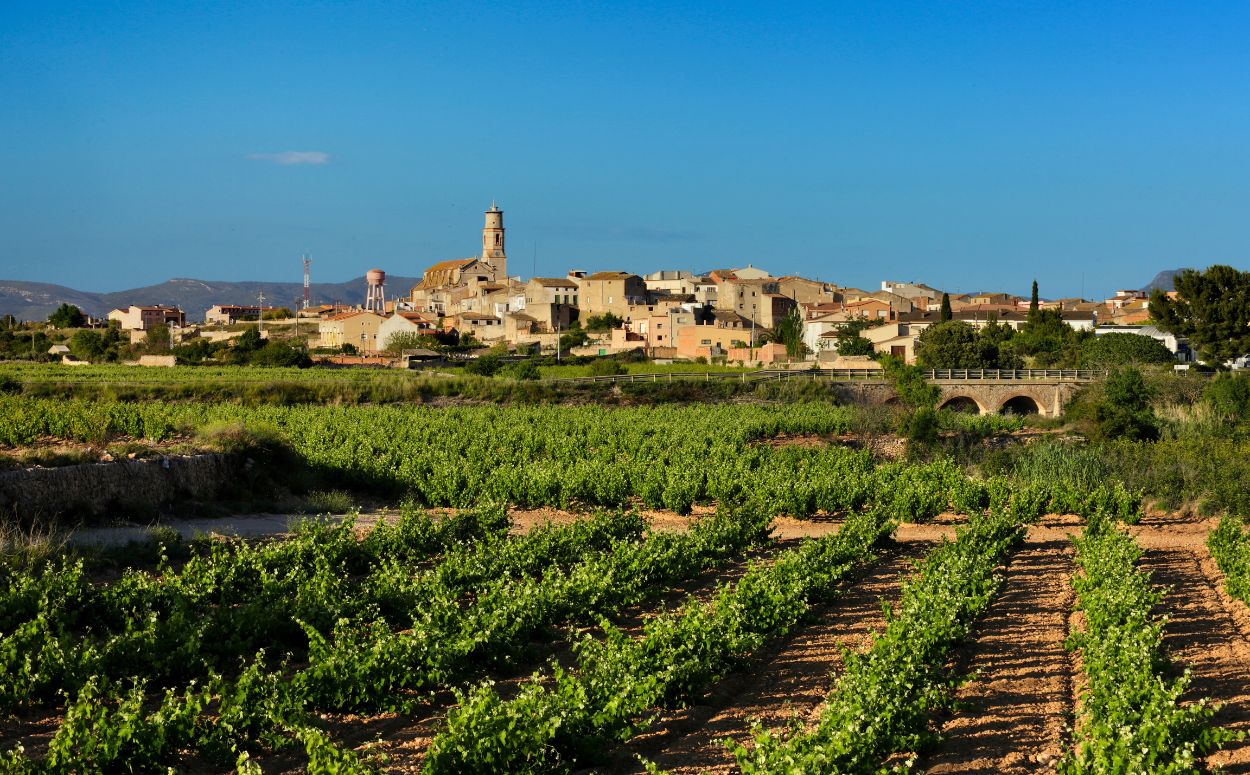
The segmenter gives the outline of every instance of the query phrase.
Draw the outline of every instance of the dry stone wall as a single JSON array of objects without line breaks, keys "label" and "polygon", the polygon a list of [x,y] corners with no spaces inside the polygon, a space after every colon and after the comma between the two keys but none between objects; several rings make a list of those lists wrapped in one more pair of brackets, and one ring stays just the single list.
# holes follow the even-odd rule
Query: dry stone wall
[{"label": "dry stone wall", "polygon": [[188,456],[176,456],[53,467],[40,467],[0,472],[0,514],[24,522],[61,517],[71,519],[111,516],[150,515],[161,506],[178,501],[213,499],[239,482],[249,462],[236,456],[217,454]]}]

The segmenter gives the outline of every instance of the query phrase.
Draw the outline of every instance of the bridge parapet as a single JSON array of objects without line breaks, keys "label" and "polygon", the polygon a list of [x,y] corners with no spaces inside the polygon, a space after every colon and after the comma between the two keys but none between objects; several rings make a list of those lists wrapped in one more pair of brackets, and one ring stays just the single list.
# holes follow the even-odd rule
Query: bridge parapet
[{"label": "bridge parapet", "polygon": [[[971,401],[981,414],[995,414],[1004,411],[1034,411],[1046,417],[1060,416],[1064,405],[1081,385],[1104,377],[1107,372],[1099,370],[1021,369],[1017,370],[928,370],[923,373],[925,378],[941,390],[940,406]],[[689,372],[635,373],[589,377],[551,379],[555,383],[646,383],[688,381],[730,381],[747,382],[814,381],[827,383],[836,396],[850,403],[882,404],[898,400],[892,385],[880,369],[777,369],[746,372]]]}]

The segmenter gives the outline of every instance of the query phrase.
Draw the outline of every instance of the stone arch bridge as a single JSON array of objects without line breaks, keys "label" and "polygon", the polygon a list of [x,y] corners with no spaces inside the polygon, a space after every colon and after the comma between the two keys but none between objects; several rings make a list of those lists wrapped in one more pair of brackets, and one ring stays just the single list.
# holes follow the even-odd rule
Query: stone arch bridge
[{"label": "stone arch bridge", "polygon": [[[938,407],[984,414],[1038,414],[1045,417],[1059,417],[1063,412],[1063,407],[1082,386],[1104,376],[1105,372],[1086,370],[933,370],[926,372],[927,379],[941,390]],[[897,402],[899,398],[887,380],[849,377],[836,381],[836,376],[831,374],[830,379],[836,394],[849,402],[873,404],[887,404]]]},{"label": "stone arch bridge", "polygon": [[[1107,372],[1092,370],[1023,369],[1019,370],[929,370],[924,377],[941,389],[940,407],[973,411],[980,414],[1015,413],[1056,417],[1062,414],[1063,407],[1083,385],[1104,377]],[[880,405],[898,401],[894,388],[879,369],[782,369],[735,373],[688,372],[643,373],[552,379],[552,383],[645,383],[687,381],[739,381],[743,382],[814,381],[828,384],[832,392],[845,402]]]}]

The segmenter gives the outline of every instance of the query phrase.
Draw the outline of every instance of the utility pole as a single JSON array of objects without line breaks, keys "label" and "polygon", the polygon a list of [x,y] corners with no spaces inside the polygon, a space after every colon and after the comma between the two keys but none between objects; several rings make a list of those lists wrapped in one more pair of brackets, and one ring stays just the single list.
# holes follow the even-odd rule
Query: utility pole
[{"label": "utility pole", "polygon": [[754,360],[753,354],[754,342],[755,320],[757,308],[757,304],[753,304],[752,307],[751,330],[749,346],[749,359],[752,363]]}]

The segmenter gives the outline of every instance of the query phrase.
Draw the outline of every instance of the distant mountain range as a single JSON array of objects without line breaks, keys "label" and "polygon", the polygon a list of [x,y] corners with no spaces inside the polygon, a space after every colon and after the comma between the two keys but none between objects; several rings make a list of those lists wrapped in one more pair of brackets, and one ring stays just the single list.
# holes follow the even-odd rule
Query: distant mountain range
[{"label": "distant mountain range", "polygon": [[1168,292],[1174,290],[1174,278],[1184,270],[1183,268],[1160,271],[1151,282],[1141,290],[1149,293],[1156,289],[1158,289]]},{"label": "distant mountain range", "polygon": [[[108,293],[82,291],[58,285],[33,282],[0,280],[0,315],[12,314],[20,320],[44,320],[63,303],[73,304],[91,316],[103,316],[113,309],[132,305],[174,305],[186,312],[188,321],[202,321],[206,310],[216,304],[255,304],[259,293],[264,293],[266,305],[295,307],[303,295],[302,283],[282,282],[232,282],[177,278],[157,285]],[[339,302],[357,304],[363,303],[367,291],[364,276],[341,283],[311,283],[310,298],[312,304]],[[418,279],[388,275],[386,285],[387,297],[406,296]]]},{"label": "distant mountain range", "polygon": [[[264,292],[267,305],[294,307],[302,297],[302,284],[289,282],[231,282],[176,278],[157,285],[108,293],[82,291],[54,284],[0,280],[0,315],[11,314],[21,320],[44,320],[62,303],[73,304],[91,316],[104,316],[112,309],[132,305],[173,305],[185,310],[190,321],[201,321],[206,310],[215,304],[253,304],[259,293]],[[364,276],[340,283],[312,283],[310,289],[312,304],[339,302],[356,304],[363,302],[367,290]],[[419,278],[387,276],[387,297],[405,296]],[[1143,290],[1149,292],[1156,288],[1168,291],[1173,290],[1173,279],[1182,269],[1160,271]]]}]

